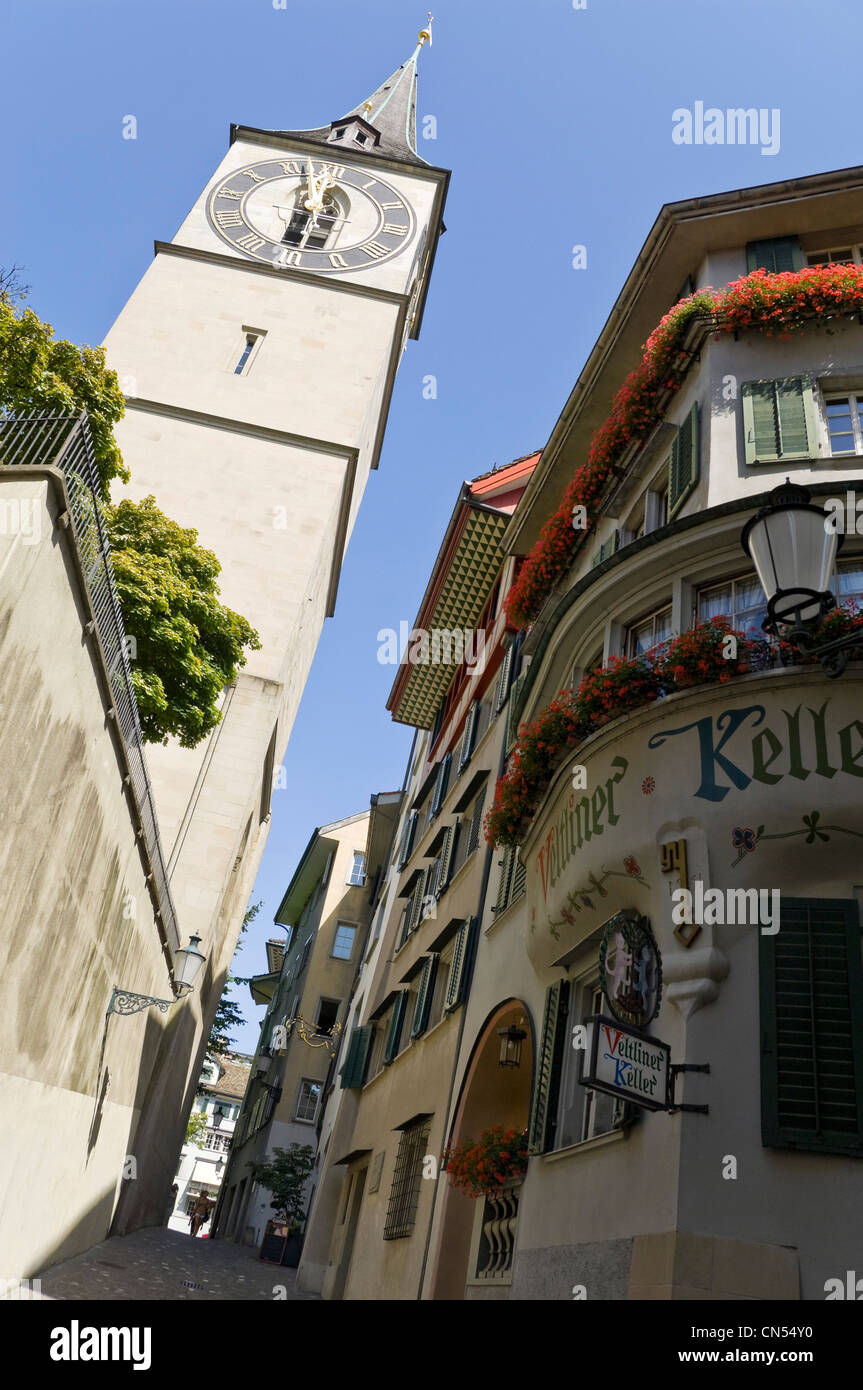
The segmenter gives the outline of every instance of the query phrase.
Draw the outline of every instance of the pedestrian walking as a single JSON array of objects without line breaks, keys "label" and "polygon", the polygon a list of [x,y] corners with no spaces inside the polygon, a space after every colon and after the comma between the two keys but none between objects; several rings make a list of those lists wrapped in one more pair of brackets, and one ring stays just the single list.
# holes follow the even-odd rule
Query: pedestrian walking
[{"label": "pedestrian walking", "polygon": [[193,1237],[197,1237],[202,1225],[206,1223],[209,1219],[214,1205],[206,1194],[202,1192],[198,1197],[192,1209],[190,1216],[190,1229]]}]

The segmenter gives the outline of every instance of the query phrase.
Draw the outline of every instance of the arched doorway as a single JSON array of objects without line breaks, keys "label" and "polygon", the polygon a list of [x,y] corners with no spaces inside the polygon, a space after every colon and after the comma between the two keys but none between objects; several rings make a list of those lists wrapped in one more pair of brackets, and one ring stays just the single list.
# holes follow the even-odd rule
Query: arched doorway
[{"label": "arched doorway", "polygon": [[[515,998],[500,1003],[487,1018],[477,1036],[462,1085],[448,1144],[453,1147],[478,1138],[483,1132],[497,1126],[522,1132],[528,1127],[533,1073],[533,1026],[527,1006]],[[509,1184],[500,1201],[488,1203],[482,1198],[472,1198],[452,1187],[445,1173],[441,1173],[441,1211],[431,1298],[452,1300],[507,1296],[518,1203],[518,1181]],[[502,1063],[502,1030],[514,1028],[524,1033],[517,1066],[511,1057]]]}]

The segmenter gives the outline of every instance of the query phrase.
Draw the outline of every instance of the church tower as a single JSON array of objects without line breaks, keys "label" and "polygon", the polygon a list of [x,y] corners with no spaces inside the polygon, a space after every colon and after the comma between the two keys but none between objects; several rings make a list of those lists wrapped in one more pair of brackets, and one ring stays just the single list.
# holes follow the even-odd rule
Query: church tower
[{"label": "church tower", "polygon": [[191,751],[172,743],[147,750],[162,838],[182,933],[198,932],[209,961],[199,1003],[207,1024],[216,1000],[207,998],[229,963],[268,832],[273,771],[281,763],[325,617],[334,613],[340,568],[370,470],[378,464],[395,374],[408,337],[418,337],[441,221],[449,173],[423,161],[416,147],[417,58],[431,31],[423,29],[413,55],[367,100],[327,126],[305,130],[265,130],[232,125],[229,150],[172,241],[155,243],[155,257],[106,338],[108,362],[117,372],[128,403],[116,435],[133,480],[123,493],[137,500],[152,492],[159,506],[219,557],[221,600],[252,622],[263,642],[223,697],[222,721],[207,740]]}]

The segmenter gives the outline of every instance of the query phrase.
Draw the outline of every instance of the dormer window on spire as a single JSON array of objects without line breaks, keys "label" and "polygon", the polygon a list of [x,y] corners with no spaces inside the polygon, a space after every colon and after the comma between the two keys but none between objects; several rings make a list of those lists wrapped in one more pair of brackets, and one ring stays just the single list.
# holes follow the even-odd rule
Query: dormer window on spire
[{"label": "dormer window on spire", "polygon": [[350,143],[360,147],[370,147],[379,143],[379,132],[364,118],[354,116],[333,125],[328,139],[329,143],[339,142],[343,144]]}]

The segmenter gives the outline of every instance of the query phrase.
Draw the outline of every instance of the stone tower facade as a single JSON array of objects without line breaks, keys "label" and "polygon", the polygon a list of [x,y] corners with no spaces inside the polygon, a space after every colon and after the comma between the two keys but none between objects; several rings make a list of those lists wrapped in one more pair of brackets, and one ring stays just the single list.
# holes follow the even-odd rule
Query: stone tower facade
[{"label": "stone tower facade", "polygon": [[107,355],[127,397],[127,411],[116,433],[133,480],[124,493],[137,500],[151,493],[166,514],[191,529],[221,562],[221,599],[258,629],[262,643],[223,695],[222,721],[207,740],[191,751],[173,742],[149,749],[149,764],[181,932],[198,932],[208,961],[197,1002],[201,1029],[188,1072],[187,1091],[197,1079],[201,1047],[232,953],[268,833],[273,772],[283,757],[325,617],[334,613],[341,563],[370,472],[378,463],[395,374],[408,338],[417,337],[442,220],[448,173],[423,161],[416,149],[416,65],[423,37],[413,54],[368,100],[329,126],[295,132],[232,127],[229,150],[171,242],[155,242],[155,257],[106,338]]}]

